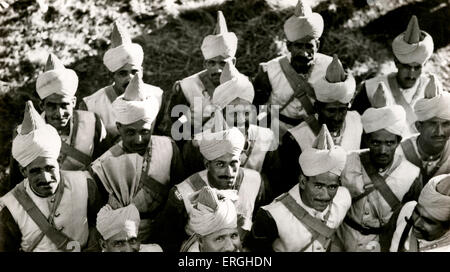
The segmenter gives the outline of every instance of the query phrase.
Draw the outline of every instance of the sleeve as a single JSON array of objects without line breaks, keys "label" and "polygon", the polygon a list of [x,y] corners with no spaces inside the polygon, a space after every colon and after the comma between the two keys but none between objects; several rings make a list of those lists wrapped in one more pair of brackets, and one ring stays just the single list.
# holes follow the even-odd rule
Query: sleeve
[{"label": "sleeve", "polygon": [[102,198],[99,192],[96,182],[92,178],[87,178],[88,194],[88,205],[87,216],[89,229],[89,233],[87,245],[81,250],[84,252],[99,252],[101,251],[99,243],[99,238],[98,233],[96,229],[96,222],[97,214],[101,208],[105,203],[103,203]]},{"label": "sleeve", "polygon": [[277,195],[281,194],[287,191],[294,186],[298,182],[298,178],[301,173],[299,162],[299,157],[301,153],[301,149],[299,145],[295,139],[289,131],[283,136],[282,142],[277,151],[281,166],[279,172],[279,177],[276,186],[274,189]]},{"label": "sleeve", "polygon": [[20,245],[22,236],[19,228],[7,207],[4,207],[0,212],[0,252],[19,252],[21,247]]},{"label": "sleeve", "polygon": [[265,210],[260,208],[257,212],[250,233],[247,234],[245,239],[243,245],[248,251],[255,252],[273,252],[272,245],[274,241],[278,236],[278,230],[275,222],[273,218],[270,213]]},{"label": "sleeve", "polygon": [[178,116],[172,116],[171,113],[173,108],[177,105],[184,105],[189,106],[189,104],[186,98],[185,97],[183,92],[179,81],[177,81],[174,85],[172,89],[172,91],[168,98],[167,112],[166,115],[170,117],[172,122],[173,123],[177,121],[177,119],[182,115]]},{"label": "sleeve", "polygon": [[179,252],[182,244],[188,237],[184,230],[188,220],[188,215],[181,196],[176,187],[174,187],[170,190],[168,199],[164,208],[162,211],[157,217],[155,221],[154,226],[157,231],[153,232],[154,237],[150,237],[150,242],[158,244],[161,246],[164,252]]},{"label": "sleeve", "polygon": [[86,104],[84,100],[82,99],[79,104],[78,107],[79,110],[89,111]]},{"label": "sleeve", "polygon": [[95,126],[94,145],[94,149],[92,157],[92,161],[98,158],[99,157],[110,148],[111,144],[109,142],[108,144],[107,136],[107,132],[105,127],[99,115],[95,113]]},{"label": "sleeve", "polygon": [[366,89],[365,84],[365,82],[362,82],[358,88],[354,99],[351,106],[350,110],[352,110],[356,111],[361,115],[363,114],[365,110],[371,107],[371,104],[368,98]]},{"label": "sleeve", "polygon": [[202,154],[201,154],[198,146],[194,146],[192,140],[189,140],[184,143],[182,147],[182,153],[185,170],[185,174],[187,178],[188,177],[196,173],[205,169],[204,160]]},{"label": "sleeve", "polygon": [[184,180],[185,176],[185,172],[184,169],[182,156],[178,147],[176,143],[173,140],[171,141],[173,153],[172,157],[170,173],[170,183],[174,185],[179,183]]},{"label": "sleeve", "polygon": [[155,122],[155,130],[154,134],[157,135],[169,136],[170,137],[172,122],[168,110],[168,104],[170,97],[168,96],[170,96],[169,92],[164,91],[163,94],[161,105],[160,109],[157,115]]},{"label": "sleeve", "polygon": [[264,71],[261,65],[260,65],[257,73],[253,80],[253,84],[255,92],[255,94],[253,104],[256,105],[262,105],[266,104],[269,98],[272,91],[272,88],[267,72],[264,72]]}]

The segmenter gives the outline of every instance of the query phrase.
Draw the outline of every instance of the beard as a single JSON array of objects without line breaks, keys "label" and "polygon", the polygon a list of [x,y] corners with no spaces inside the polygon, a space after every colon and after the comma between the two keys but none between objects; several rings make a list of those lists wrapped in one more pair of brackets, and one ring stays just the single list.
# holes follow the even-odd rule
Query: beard
[{"label": "beard", "polygon": [[292,56],[291,59],[291,64],[294,69],[297,73],[306,74],[310,69],[312,65],[313,58],[309,58],[302,56]]}]

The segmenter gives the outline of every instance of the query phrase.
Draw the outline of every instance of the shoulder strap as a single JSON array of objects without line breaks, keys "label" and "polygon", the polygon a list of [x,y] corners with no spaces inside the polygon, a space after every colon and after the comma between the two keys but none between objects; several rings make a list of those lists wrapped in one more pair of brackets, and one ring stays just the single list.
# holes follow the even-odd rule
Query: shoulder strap
[{"label": "shoulder strap", "polygon": [[292,67],[286,57],[279,60],[279,62],[282,70],[287,79],[289,84],[295,93],[290,97],[290,99],[280,108],[280,112],[289,104],[294,100],[292,99],[298,98],[305,110],[308,115],[312,115],[315,113],[313,106],[311,102],[307,96],[306,90],[302,88],[306,83],[304,79],[300,77],[297,73]]},{"label": "shoulder strap", "polygon": [[408,221],[402,233],[401,237],[399,241],[398,252],[405,252],[406,250],[404,245],[409,235],[409,233],[412,227],[412,224],[409,224]]},{"label": "shoulder strap", "polygon": [[189,237],[186,241],[184,241],[181,247],[180,252],[188,252],[191,246],[197,241],[198,241],[198,237],[195,233]]},{"label": "shoulder strap", "polygon": [[111,103],[115,102],[114,101],[117,97],[117,95],[114,90],[113,86],[110,86],[105,89],[105,93]]},{"label": "shoulder strap", "polygon": [[404,140],[406,141],[401,142],[401,146],[407,160],[414,164],[415,165],[420,168],[422,168],[422,162],[421,160],[415,151],[414,146],[411,139]]},{"label": "shoulder strap", "polygon": [[[62,198],[64,187],[63,179],[61,179],[58,189],[56,193],[56,200],[55,204],[49,219],[51,221],[49,222],[26,192],[23,183],[17,187],[17,189],[13,191],[14,196],[26,211],[27,213],[37,225],[45,236],[46,236],[56,245],[58,249],[62,250],[66,250],[68,241],[69,242],[73,240],[60,231],[56,230],[52,224],[53,219],[53,215]],[[35,248],[40,241],[35,241],[32,245],[31,251]],[[41,240],[43,236],[38,238]]]},{"label": "shoulder strap", "polygon": [[404,108],[406,112],[406,115],[408,123],[409,124],[413,123],[415,114],[411,106],[405,99],[399,88],[397,81],[395,77],[395,73],[393,73],[387,76],[388,81],[391,91],[396,103]]},{"label": "shoulder strap", "polygon": [[323,248],[328,248],[332,237],[335,231],[335,229],[330,228],[325,224],[321,221],[313,217],[301,206],[296,202],[292,196],[287,193],[286,192],[285,196],[280,199],[281,203],[286,206],[286,207],[298,220],[304,224],[313,232],[317,235],[316,239],[325,247]]},{"label": "shoulder strap", "polygon": [[320,132],[321,127],[318,121],[315,117],[314,115],[308,115],[305,119],[305,121],[308,125],[316,137],[317,137]]},{"label": "shoulder strap", "polygon": [[247,149],[243,153],[242,151],[241,158],[243,155],[247,156],[243,159],[245,160],[241,160],[241,166],[244,167],[248,161],[251,155],[256,142],[256,140],[248,140],[249,145]]},{"label": "shoulder strap", "polygon": [[87,166],[91,163],[91,157],[82,152],[68,144],[64,142],[61,142],[61,153],[73,158],[84,165]]},{"label": "shoulder strap", "polygon": [[370,161],[369,154],[366,152],[360,154],[361,162],[366,172],[373,183],[376,190],[379,191],[382,196],[390,206],[393,211],[400,207],[401,202],[398,199],[387,184],[386,184],[385,180],[382,176],[378,174],[376,169],[373,166]]},{"label": "shoulder strap", "polygon": [[196,173],[187,180],[187,181],[191,187],[195,192],[198,191],[203,188],[206,184],[204,180],[200,177],[199,173]]}]

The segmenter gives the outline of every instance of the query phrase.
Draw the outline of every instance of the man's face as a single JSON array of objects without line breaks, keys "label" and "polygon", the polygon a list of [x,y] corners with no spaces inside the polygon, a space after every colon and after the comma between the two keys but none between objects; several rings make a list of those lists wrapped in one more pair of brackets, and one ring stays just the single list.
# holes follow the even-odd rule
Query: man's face
[{"label": "man's face", "polygon": [[244,135],[246,130],[249,126],[251,117],[253,112],[252,111],[253,108],[251,103],[245,100],[240,98],[236,98],[224,109],[224,113],[225,119],[229,127],[235,127],[239,128]]},{"label": "man's face", "polygon": [[118,70],[113,73],[114,84],[115,82],[114,88],[118,95],[120,95],[124,93],[127,86],[130,81],[134,76],[137,73],[142,71],[142,67],[134,65],[135,64],[126,64]]},{"label": "man's face", "polygon": [[[208,75],[212,82],[215,86],[219,86],[220,84],[220,76],[228,58],[221,56],[216,56],[216,57],[209,59],[205,60],[204,63],[204,67],[207,71]],[[233,56],[232,60],[235,65],[236,60]]]},{"label": "man's face", "polygon": [[346,117],[348,109],[348,104],[343,104],[339,102],[326,103],[322,103],[318,101],[315,103],[317,110],[319,123],[326,124],[330,132],[336,132],[341,129]]},{"label": "man's face", "polygon": [[229,189],[233,187],[236,181],[237,176],[240,166],[240,154],[236,155],[230,154],[228,153],[212,161],[206,161],[205,164],[206,168],[208,171],[208,175],[211,180],[212,185],[218,189]]},{"label": "man's face", "polygon": [[435,240],[439,238],[449,230],[448,224],[446,224],[435,219],[418,203],[411,217],[411,221],[413,222],[413,232],[416,238],[431,241]]},{"label": "man's face", "polygon": [[310,177],[302,176],[300,178],[301,200],[308,206],[316,210],[321,212],[325,210],[328,205],[330,205],[333,199],[336,194],[340,184],[339,176],[329,172]]},{"label": "man's face", "polygon": [[124,148],[127,153],[137,153],[140,155],[144,155],[147,148],[149,144],[151,137],[151,132],[152,123],[142,120],[140,120],[128,125],[124,125],[119,123],[116,123],[120,135],[122,140]]},{"label": "man's face", "polygon": [[137,238],[137,231],[131,231],[133,232],[123,230],[116,234],[107,240],[100,240],[100,244],[104,252],[139,252],[140,247],[140,243]]},{"label": "man's face", "polygon": [[385,168],[390,165],[394,158],[395,153],[396,149],[400,142],[399,136],[391,133],[383,129],[370,133],[368,136],[368,146],[370,150],[370,154],[371,162],[374,163],[377,168]]},{"label": "man's face", "polygon": [[425,121],[419,121],[415,124],[419,132],[424,145],[432,147],[437,150],[443,150],[450,136],[450,120],[446,120],[438,117],[434,117],[430,119]]},{"label": "man's face", "polygon": [[66,127],[72,117],[73,113],[76,103],[76,97],[70,96],[65,96],[58,94],[52,94],[44,99],[41,104],[44,112],[45,112],[45,117],[47,122],[58,130],[60,130],[65,127]]},{"label": "man's face", "polygon": [[403,64],[397,60],[396,59],[395,63],[398,70],[397,75],[397,80],[400,86],[400,87],[405,89],[410,88],[414,85],[421,74],[422,70],[422,65],[418,63]]},{"label": "man's face", "polygon": [[200,250],[202,252],[237,252],[241,251],[242,246],[239,234],[237,228],[226,228],[205,236],[199,238]]},{"label": "man's face", "polygon": [[54,194],[58,186],[60,179],[59,165],[56,159],[43,157],[38,157],[32,162],[22,170],[24,176],[28,178],[29,183],[32,190],[37,196],[45,198]]},{"label": "man's face", "polygon": [[293,42],[287,41],[287,48],[291,54],[291,64],[295,70],[299,73],[307,73],[309,69],[313,62],[315,54],[318,51],[320,43],[318,39],[315,39],[311,37],[306,37],[299,40]]}]

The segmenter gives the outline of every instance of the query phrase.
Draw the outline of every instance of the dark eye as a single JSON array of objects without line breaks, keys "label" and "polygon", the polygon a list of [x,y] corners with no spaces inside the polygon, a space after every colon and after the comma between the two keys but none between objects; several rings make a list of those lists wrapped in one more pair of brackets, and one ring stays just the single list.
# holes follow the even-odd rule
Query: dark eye
[{"label": "dark eye", "polygon": [[224,239],[224,237],[222,236],[220,236],[216,238],[216,242],[222,242]]},{"label": "dark eye", "polygon": [[233,233],[232,235],[231,233],[231,238],[234,240],[239,238],[239,237],[238,233]]},{"label": "dark eye", "polygon": [[224,165],[224,163],[222,162],[217,162],[214,164],[218,167],[223,167]]},{"label": "dark eye", "polygon": [[327,187],[329,188],[327,189],[332,190],[337,190],[339,186],[337,185],[331,185]]},{"label": "dark eye", "polygon": [[113,246],[116,247],[123,247],[125,245],[125,241],[114,241]]},{"label": "dark eye", "polygon": [[134,75],[139,71],[136,69],[135,69],[131,71],[131,74]]},{"label": "dark eye", "polygon": [[323,185],[318,183],[315,183],[314,186],[316,189],[322,189],[323,187]]},{"label": "dark eye", "polygon": [[127,136],[134,136],[135,135],[135,131],[131,130],[127,130],[126,133]]},{"label": "dark eye", "polygon": [[130,238],[132,239],[128,240],[129,244],[134,245],[138,243],[138,242],[137,238]]},{"label": "dark eye", "polygon": [[126,71],[121,71],[120,70],[119,75],[123,77],[128,75],[128,72]]},{"label": "dark eye", "polygon": [[56,168],[53,166],[49,165],[45,167],[45,171],[49,172],[54,170]]}]

